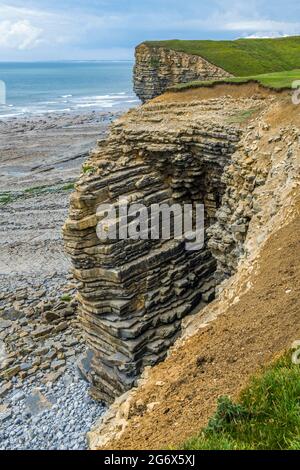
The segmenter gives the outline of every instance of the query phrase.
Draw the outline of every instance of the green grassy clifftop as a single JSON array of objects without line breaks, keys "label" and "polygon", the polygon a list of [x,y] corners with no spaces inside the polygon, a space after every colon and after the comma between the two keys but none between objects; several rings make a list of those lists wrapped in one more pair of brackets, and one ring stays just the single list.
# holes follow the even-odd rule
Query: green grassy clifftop
[{"label": "green grassy clifftop", "polygon": [[268,39],[240,39],[232,41],[192,40],[178,40],[156,41],[150,41],[142,43],[150,47],[161,47],[172,50],[200,56],[209,62],[219,67],[236,76],[243,77],[290,70],[300,69],[300,36],[291,37]]}]

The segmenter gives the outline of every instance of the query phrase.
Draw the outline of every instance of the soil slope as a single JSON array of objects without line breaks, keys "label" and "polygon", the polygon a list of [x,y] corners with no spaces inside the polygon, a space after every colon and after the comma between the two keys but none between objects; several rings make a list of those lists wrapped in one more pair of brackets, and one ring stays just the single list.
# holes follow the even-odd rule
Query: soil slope
[{"label": "soil slope", "polygon": [[108,447],[115,449],[160,449],[179,445],[186,439],[197,433],[215,410],[218,396],[227,394],[235,398],[247,382],[250,376],[284,349],[290,347],[293,341],[300,338],[300,241],[299,237],[300,223],[300,201],[295,206],[294,220],[269,239],[261,255],[259,271],[251,280],[253,287],[233,306],[226,311],[213,323],[202,329],[182,346],[173,352],[165,362],[152,369],[146,385],[140,388],[131,407],[129,423],[121,439],[109,443]]}]

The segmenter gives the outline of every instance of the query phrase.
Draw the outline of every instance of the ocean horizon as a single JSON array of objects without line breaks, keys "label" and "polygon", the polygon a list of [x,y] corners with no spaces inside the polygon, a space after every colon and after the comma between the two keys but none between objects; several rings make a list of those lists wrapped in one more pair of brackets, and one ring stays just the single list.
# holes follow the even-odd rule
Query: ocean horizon
[{"label": "ocean horizon", "polygon": [[6,84],[6,105],[0,105],[0,119],[25,116],[35,116],[54,113],[82,113],[94,111],[112,111],[125,110],[137,105],[139,101],[133,91],[132,76],[133,62],[122,60],[81,60],[61,61],[7,62],[0,62],[0,79]]}]

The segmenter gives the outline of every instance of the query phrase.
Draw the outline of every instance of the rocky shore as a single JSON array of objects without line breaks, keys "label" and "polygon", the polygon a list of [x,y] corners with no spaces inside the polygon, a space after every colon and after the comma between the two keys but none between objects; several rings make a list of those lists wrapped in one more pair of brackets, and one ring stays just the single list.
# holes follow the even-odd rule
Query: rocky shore
[{"label": "rocky shore", "polygon": [[63,248],[61,229],[66,217],[70,194],[81,171],[83,162],[98,139],[103,138],[116,113],[92,113],[79,115],[65,114],[0,120],[0,213],[2,222],[0,232],[0,449],[83,449],[87,447],[85,435],[93,422],[103,411],[103,405],[92,400],[88,393],[89,387],[80,370],[81,357],[86,349],[77,322],[77,303],[75,299],[76,284],[69,273],[70,265]]},{"label": "rocky shore", "polygon": [[109,125],[116,115],[111,113],[93,113],[80,115],[62,114],[18,119],[0,120],[0,213],[2,222],[0,232],[0,272],[1,290],[7,288],[11,290],[24,287],[28,283],[34,284],[37,289],[46,277],[56,278],[60,286],[69,269],[69,263],[64,253],[61,240],[61,228],[66,217],[69,198],[81,170],[82,164],[98,139],[104,136]]},{"label": "rocky shore", "polygon": [[0,411],[0,449],[86,449],[85,435],[95,418],[103,413],[103,405],[88,398],[88,386],[80,372],[81,357],[86,349],[76,319],[77,303],[74,299],[74,285],[70,282],[61,289],[55,285],[52,290],[42,288],[38,290],[30,288],[17,290],[15,294],[4,291],[0,296],[0,382],[0,396],[1,400]]}]

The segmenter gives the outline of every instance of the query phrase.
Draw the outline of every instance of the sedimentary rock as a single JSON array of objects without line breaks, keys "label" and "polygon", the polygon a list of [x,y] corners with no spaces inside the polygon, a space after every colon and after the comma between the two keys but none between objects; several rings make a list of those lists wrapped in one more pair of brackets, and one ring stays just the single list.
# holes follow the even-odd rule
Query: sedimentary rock
[{"label": "sedimentary rock", "polygon": [[199,56],[193,55],[159,47],[154,47],[143,43],[136,48],[136,60],[134,70],[134,90],[138,97],[144,102],[153,98],[161,94],[169,87],[176,84],[189,82],[195,80],[205,81],[212,80],[216,80],[232,76],[231,74],[219,67],[218,67]]},{"label": "sedimentary rock", "polygon": [[74,274],[80,283],[79,295],[80,317],[88,345],[93,353],[89,377],[93,385],[92,392],[95,397],[110,402],[134,385],[138,376],[145,367],[162,360],[180,333],[181,319],[213,298],[215,289],[216,259],[212,256],[209,239],[201,251],[191,252],[186,250],[184,240],[100,240],[97,235],[97,225],[103,216],[98,209],[100,204],[109,203],[117,207],[120,197],[148,206],[159,202],[184,204],[194,202],[205,204],[206,229],[216,222],[216,212],[220,207],[226,188],[226,180],[221,178],[239,144],[242,129],[231,118],[258,105],[266,105],[265,96],[246,97],[234,99],[229,96],[217,99],[158,103],[150,103],[130,112],[114,124],[107,140],[100,141],[85,165],[83,173],[72,198],[69,217],[64,228],[65,244],[74,264]]}]

